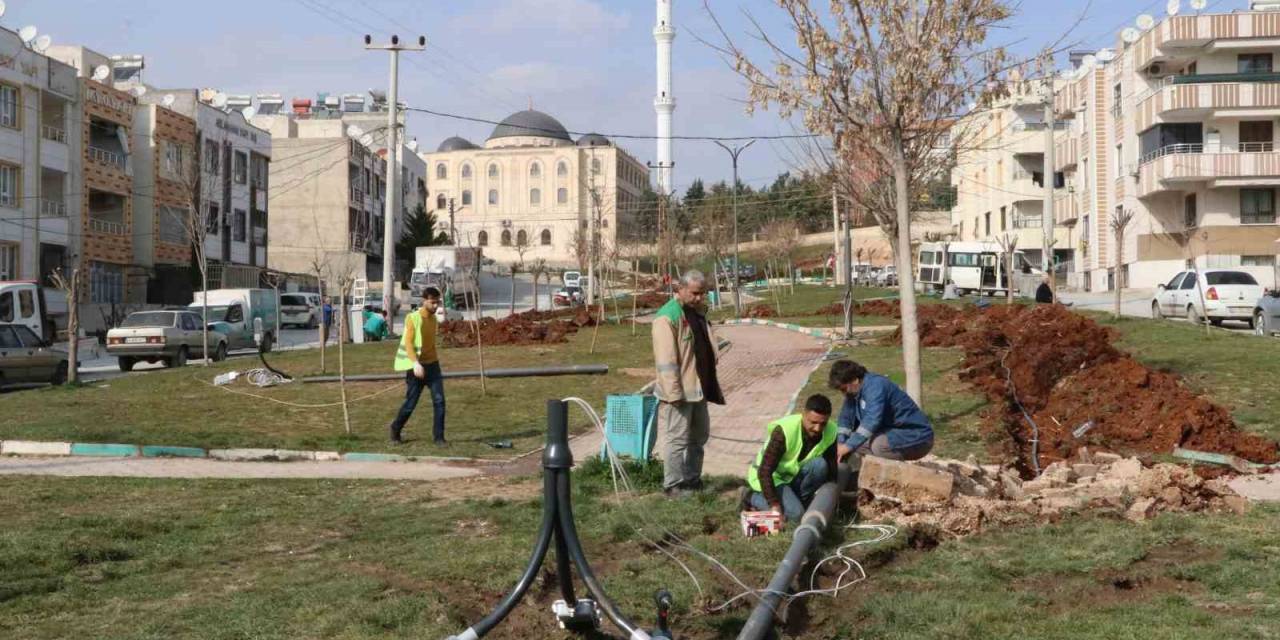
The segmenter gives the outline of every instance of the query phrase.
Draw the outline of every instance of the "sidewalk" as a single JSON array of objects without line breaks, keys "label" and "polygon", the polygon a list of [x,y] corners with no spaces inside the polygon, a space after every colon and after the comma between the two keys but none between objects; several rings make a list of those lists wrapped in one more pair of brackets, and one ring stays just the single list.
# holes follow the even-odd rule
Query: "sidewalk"
[{"label": "sidewalk", "polygon": [[0,475],[82,476],[172,478],[230,478],[253,479],[310,478],[429,480],[452,479],[479,475],[479,469],[422,462],[236,462],[205,459],[154,458],[4,457],[0,459]]},{"label": "sidewalk", "polygon": [[[720,475],[741,475],[762,444],[767,422],[786,413],[794,398],[827,352],[826,342],[809,336],[772,326],[719,326],[716,335],[731,342],[732,346],[719,362],[718,373],[727,404],[723,406],[710,405],[711,439],[707,446],[704,467],[704,473]],[[603,437],[596,431],[575,439],[571,444],[575,459],[580,462],[591,456],[599,456]],[[662,461],[665,452],[663,433],[659,429],[655,457]]]}]

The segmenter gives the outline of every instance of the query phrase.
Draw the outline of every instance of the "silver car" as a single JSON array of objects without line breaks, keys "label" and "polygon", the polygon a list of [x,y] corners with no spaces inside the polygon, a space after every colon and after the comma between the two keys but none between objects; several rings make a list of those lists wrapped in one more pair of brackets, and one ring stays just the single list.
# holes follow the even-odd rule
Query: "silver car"
[{"label": "silver car", "polygon": [[66,382],[68,374],[68,354],[54,351],[49,343],[38,336],[26,325],[14,324],[0,324],[0,387],[16,384],[50,383],[54,385],[60,385]]},{"label": "silver car", "polygon": [[1259,297],[1255,304],[1253,329],[1258,336],[1271,336],[1280,331],[1280,290],[1268,290],[1263,296]]},{"label": "silver car", "polygon": [[[107,352],[118,358],[120,371],[131,371],[135,363],[142,361],[151,363],[162,362],[168,367],[180,367],[185,365],[189,356],[194,353],[204,357],[202,324],[200,313],[184,310],[145,311],[131,313],[120,326],[107,333]],[[219,361],[225,359],[229,345],[226,333],[210,330],[208,337],[212,360]]]}]

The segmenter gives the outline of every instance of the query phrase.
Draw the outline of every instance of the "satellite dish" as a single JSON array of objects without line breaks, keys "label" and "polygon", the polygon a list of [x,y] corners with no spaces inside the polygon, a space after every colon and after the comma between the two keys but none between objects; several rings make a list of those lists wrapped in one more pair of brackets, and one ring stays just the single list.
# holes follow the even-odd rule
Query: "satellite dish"
[{"label": "satellite dish", "polygon": [[977,106],[976,102],[970,102],[967,106],[967,110],[970,112],[977,110]]},{"label": "satellite dish", "polygon": [[1096,58],[1102,62],[1109,62],[1115,59],[1116,55],[1115,50],[1103,48],[1096,53]]},{"label": "satellite dish", "polygon": [[138,85],[131,89],[131,93],[136,97],[141,97],[147,93],[147,87],[142,85]]},{"label": "satellite dish", "polygon": [[357,125],[352,124],[347,127],[346,132],[349,137],[355,138],[359,138],[365,134],[363,129]]},{"label": "satellite dish", "polygon": [[361,144],[367,147],[372,146],[374,139],[373,135],[369,133],[366,133],[359,137],[359,140]]},{"label": "satellite dish", "polygon": [[1084,56],[1081,61],[1082,68],[1091,69],[1096,65],[1097,59],[1095,55],[1090,54]]},{"label": "satellite dish", "polygon": [[1059,73],[1059,77],[1064,80],[1070,80],[1074,79],[1075,75],[1075,69],[1064,69]]},{"label": "satellite dish", "polygon": [[1198,12],[1204,10],[1207,4],[1207,0],[1190,0],[1190,7],[1194,10]]},{"label": "satellite dish", "polygon": [[246,120],[250,120],[257,114],[257,110],[253,106],[249,106],[244,108],[241,112],[243,116]]},{"label": "satellite dish", "polygon": [[172,107],[176,100],[176,96],[173,94],[166,94],[162,100],[162,105],[167,108]]},{"label": "satellite dish", "polygon": [[220,92],[215,94],[211,101],[212,106],[221,109],[226,106],[228,99],[227,94]]},{"label": "satellite dish", "polygon": [[37,37],[38,31],[37,26],[29,25],[21,28],[18,33],[20,38],[24,44],[29,44]]},{"label": "satellite dish", "polygon": [[4,0],[0,0],[0,16],[1,18],[4,14],[6,9],[6,4]]},{"label": "satellite dish", "polygon": [[106,79],[110,74],[110,68],[105,65],[100,65],[95,67],[92,73],[92,79],[100,82]]},{"label": "satellite dish", "polygon": [[44,53],[52,43],[52,38],[48,35],[41,35],[35,39],[33,47],[38,53]]},{"label": "satellite dish", "polygon": [[1175,16],[1179,14],[1180,8],[1180,0],[1168,0],[1166,7],[1166,11],[1169,16]]},{"label": "satellite dish", "polygon": [[1124,42],[1131,44],[1137,41],[1141,36],[1141,32],[1132,27],[1128,27],[1121,32],[1121,37]]},{"label": "satellite dish", "polygon": [[1153,17],[1149,14],[1142,14],[1136,19],[1136,23],[1139,28],[1144,31],[1147,31],[1154,27],[1155,21]]}]

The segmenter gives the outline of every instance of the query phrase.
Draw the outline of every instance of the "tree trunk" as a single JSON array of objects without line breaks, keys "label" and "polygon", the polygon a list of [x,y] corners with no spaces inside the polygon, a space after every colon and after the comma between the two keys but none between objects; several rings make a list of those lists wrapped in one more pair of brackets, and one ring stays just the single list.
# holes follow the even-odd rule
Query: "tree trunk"
[{"label": "tree trunk", "polygon": [[[339,375],[340,391],[345,431],[348,436],[352,435],[352,431],[345,382],[344,340],[340,337],[338,348],[339,354]],[[341,313],[346,317],[347,311],[344,287],[344,291],[340,305]],[[341,326],[346,327],[347,323],[343,323]]]},{"label": "tree trunk", "polygon": [[1122,300],[1122,292],[1123,284],[1122,280],[1123,250],[1123,230],[1118,228],[1116,232],[1117,261],[1115,275],[1114,317],[1118,320],[1121,316]]},{"label": "tree trunk", "polygon": [[79,269],[75,268],[71,274],[71,286],[68,295],[68,373],[67,382],[74,385],[78,380],[78,341],[79,319],[78,312],[79,286]]},{"label": "tree trunk", "polygon": [[1006,249],[1005,266],[1005,280],[1007,299],[1007,305],[1014,305],[1014,254],[1013,245]]},{"label": "tree trunk", "polygon": [[513,268],[511,272],[510,281],[510,301],[509,314],[514,316],[515,312],[516,270]]},{"label": "tree trunk", "polygon": [[324,316],[323,312],[324,288],[324,282],[321,274],[317,271],[318,281],[318,288],[321,300],[321,316],[319,325],[320,329],[320,356],[321,374],[327,373],[326,364],[326,355],[327,335],[330,329],[329,323]]},{"label": "tree trunk", "polygon": [[[202,264],[201,270],[202,302],[202,341],[204,361],[204,366],[209,366],[210,357],[209,352],[208,308],[207,293],[208,289],[207,270],[207,264]],[[203,258],[200,262],[204,263]]]},{"label": "tree trunk", "polygon": [[911,251],[909,185],[908,169],[900,136],[896,136],[893,152],[893,167],[896,193],[895,202],[897,217],[897,241],[895,255],[899,279],[901,321],[904,367],[908,395],[923,408],[923,396],[920,339],[917,320],[917,307],[914,288],[914,275],[911,268]]},{"label": "tree trunk", "polygon": [[636,269],[638,265],[633,270],[633,292],[632,299],[631,322],[632,335],[635,336],[637,331],[636,313],[637,311],[637,299],[640,294],[640,291],[638,285],[638,273]]},{"label": "tree trunk", "polygon": [[539,274],[535,273],[533,279],[533,287],[532,291],[533,293],[532,310],[536,312],[538,309],[538,288]]}]

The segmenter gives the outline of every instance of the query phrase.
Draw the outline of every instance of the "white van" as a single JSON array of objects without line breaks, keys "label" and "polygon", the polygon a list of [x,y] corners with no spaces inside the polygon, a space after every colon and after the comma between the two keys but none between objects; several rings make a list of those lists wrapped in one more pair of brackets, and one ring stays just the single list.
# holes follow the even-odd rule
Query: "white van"
[{"label": "white van", "polygon": [[[925,289],[942,290],[949,280],[954,283],[957,293],[961,295],[972,292],[981,294],[1000,295],[1006,294],[1010,286],[1016,286],[1011,275],[1006,273],[1005,252],[998,243],[988,242],[957,241],[953,242],[921,243],[919,256],[917,279]],[[1041,273],[1027,262],[1022,251],[1014,250],[1014,269],[1027,273]]]}]

